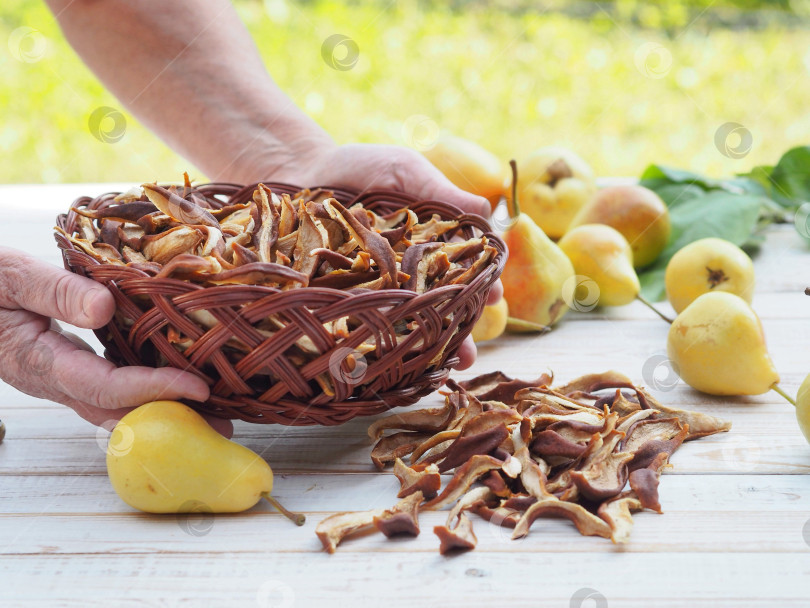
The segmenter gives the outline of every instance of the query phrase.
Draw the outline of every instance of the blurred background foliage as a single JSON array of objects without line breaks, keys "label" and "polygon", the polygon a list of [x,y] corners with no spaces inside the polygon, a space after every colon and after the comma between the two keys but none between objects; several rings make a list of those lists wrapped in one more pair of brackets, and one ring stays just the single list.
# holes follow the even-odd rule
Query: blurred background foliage
[{"label": "blurred background foliage", "polygon": [[[541,145],[562,144],[579,152],[602,175],[637,175],[652,161],[719,176],[746,171],[755,165],[774,163],[788,147],[810,142],[810,79],[810,44],[806,30],[810,13],[810,0],[776,0],[545,2],[530,0],[356,0],[236,0],[237,9],[251,31],[273,77],[288,94],[341,143],[353,141],[414,144],[413,125],[431,124],[478,142],[504,159],[523,156]],[[2,0],[0,16],[0,182],[46,182],[176,180],[186,168],[197,178],[204,178],[128,114],[126,134],[117,143],[101,143],[88,130],[89,115],[100,106],[121,107],[73,53],[43,2],[30,0]],[[321,43],[335,32],[355,39],[361,53],[354,68],[343,72],[329,67],[321,56]],[[714,135],[727,122],[739,123],[752,133],[751,152],[734,159],[719,152]],[[19,48],[42,42],[13,36],[21,27],[36,28],[44,39],[42,48]],[[37,61],[20,60],[20,52]]]}]

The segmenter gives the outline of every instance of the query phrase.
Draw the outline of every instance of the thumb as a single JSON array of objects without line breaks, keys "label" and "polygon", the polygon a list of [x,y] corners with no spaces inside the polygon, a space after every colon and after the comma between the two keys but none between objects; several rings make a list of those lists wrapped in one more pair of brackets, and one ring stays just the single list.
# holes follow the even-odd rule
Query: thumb
[{"label": "thumb", "polygon": [[0,248],[0,306],[13,309],[23,309],[48,317],[57,319],[79,327],[93,329],[101,327],[111,320],[116,306],[112,295],[107,289],[96,282],[43,262],[29,255],[10,249]]}]

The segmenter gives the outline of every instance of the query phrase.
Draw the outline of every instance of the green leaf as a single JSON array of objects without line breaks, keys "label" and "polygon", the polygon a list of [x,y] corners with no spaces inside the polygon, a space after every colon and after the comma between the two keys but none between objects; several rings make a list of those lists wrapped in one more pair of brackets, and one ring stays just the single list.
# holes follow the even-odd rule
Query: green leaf
[{"label": "green leaf", "polygon": [[698,186],[693,184],[680,184],[670,183],[657,188],[651,188],[657,193],[670,209],[681,203],[685,202],[699,196],[704,196],[707,192]]},{"label": "green leaf", "polygon": [[653,189],[647,182],[651,182],[661,180],[669,183],[682,184],[691,184],[707,190],[723,188],[723,182],[720,180],[709,178],[693,172],[665,166],[661,165],[650,165],[645,170],[641,177],[641,185]]},{"label": "green leaf", "polygon": [[785,153],[773,168],[769,176],[772,186],[773,198],[786,206],[798,206],[805,202],[810,201],[810,146],[800,146],[792,149]]},{"label": "green leaf", "polygon": [[713,191],[701,196],[697,196],[673,206],[670,210],[670,216],[672,229],[669,241],[665,249],[656,261],[639,273],[643,296],[652,301],[662,300],[665,292],[664,277],[666,266],[673,255],[684,246],[696,240],[709,237],[722,238],[741,246],[750,240],[756,227],[760,209],[763,201],[759,196],[733,194],[723,191]]}]

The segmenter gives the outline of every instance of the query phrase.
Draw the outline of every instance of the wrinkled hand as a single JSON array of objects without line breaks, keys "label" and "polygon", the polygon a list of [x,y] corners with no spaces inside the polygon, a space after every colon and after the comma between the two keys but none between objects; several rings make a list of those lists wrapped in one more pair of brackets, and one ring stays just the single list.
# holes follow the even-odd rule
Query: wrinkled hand
[{"label": "wrinkled hand", "polygon": [[[393,189],[411,194],[420,198],[438,200],[452,204],[467,212],[489,217],[491,209],[489,202],[482,197],[465,192],[454,185],[431,163],[424,156],[413,150],[398,146],[370,144],[351,144],[327,147],[318,155],[313,155],[303,168],[290,167],[281,173],[282,180],[294,183],[317,184],[348,187],[360,190],[379,188]],[[460,362],[458,369],[470,368],[475,359],[477,351],[472,339],[467,337],[459,352]],[[503,295],[502,285],[498,280],[489,293],[488,304],[496,303]]]},{"label": "wrinkled hand", "polygon": [[[101,328],[112,318],[115,306],[111,292],[93,281],[39,261],[21,252],[0,247],[0,378],[26,394],[67,405],[83,418],[96,425],[119,419],[134,408],[147,402],[162,399],[188,399],[203,401],[209,397],[209,389],[204,381],[192,374],[171,368],[117,367],[93,353],[92,348],[76,336],[62,330],[56,319],[87,329]],[[210,418],[209,422],[223,434],[232,435],[232,424],[228,421]]]}]

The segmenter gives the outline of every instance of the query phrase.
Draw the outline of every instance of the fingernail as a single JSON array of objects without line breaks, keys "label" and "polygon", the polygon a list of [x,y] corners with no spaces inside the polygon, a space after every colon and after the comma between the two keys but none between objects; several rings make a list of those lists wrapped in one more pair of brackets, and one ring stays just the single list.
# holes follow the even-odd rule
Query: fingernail
[{"label": "fingernail", "polygon": [[94,303],[100,295],[99,295],[107,290],[103,288],[92,288],[83,296],[82,303],[82,312],[85,318],[90,322],[96,321],[97,319],[93,310]]}]

